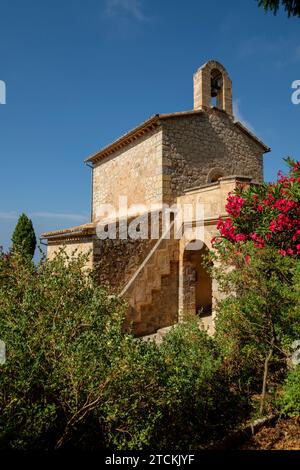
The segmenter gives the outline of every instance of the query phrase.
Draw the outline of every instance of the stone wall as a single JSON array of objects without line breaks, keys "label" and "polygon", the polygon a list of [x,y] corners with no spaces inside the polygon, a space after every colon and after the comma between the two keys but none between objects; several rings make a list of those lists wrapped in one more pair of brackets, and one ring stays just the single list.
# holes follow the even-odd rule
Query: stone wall
[{"label": "stone wall", "polygon": [[166,276],[162,276],[161,283],[161,289],[152,293],[152,301],[151,305],[146,306],[142,309],[141,316],[141,321],[135,325],[135,333],[139,336],[151,334],[161,328],[178,323],[178,262],[171,262],[170,267],[170,274]]},{"label": "stone wall", "polygon": [[109,239],[103,240],[95,239],[94,250],[94,266],[96,267],[100,285],[101,284],[105,284],[109,285],[110,290],[119,293],[142,263],[155,243],[155,240],[133,240],[129,238],[125,240],[118,239],[114,240]]},{"label": "stone wall", "polygon": [[100,163],[96,164],[93,170],[93,222],[100,218],[97,216],[99,209],[99,205],[103,203],[112,205],[117,208],[119,201],[119,196],[127,196],[129,205],[138,203],[140,204],[161,203],[162,199],[162,130],[158,128],[139,138],[124,149],[116,152],[110,156],[103,159]]},{"label": "stone wall", "polygon": [[228,194],[235,191],[236,187],[241,185],[248,186],[251,180],[246,178],[238,177],[223,177],[217,182],[209,184],[206,184],[198,188],[187,191],[181,196],[177,197],[177,202],[180,206],[184,206],[185,204],[192,205],[194,216],[196,213],[196,209],[197,205],[201,205],[203,209],[204,220],[213,219],[217,220],[221,216],[226,216],[227,213],[226,208]]},{"label": "stone wall", "polygon": [[258,144],[235,125],[225,112],[212,108],[209,112],[202,112],[169,119],[163,121],[163,174],[164,196],[165,202],[171,202],[177,196],[182,194],[189,189],[208,182],[208,176],[214,168],[223,171],[223,176],[232,175],[240,175],[247,176],[260,182],[263,180],[263,150]]},{"label": "stone wall", "polygon": [[88,256],[86,267],[91,269],[93,266],[93,241],[90,236],[89,238],[84,238],[69,240],[65,240],[67,241],[61,240],[48,242],[47,253],[47,258],[51,259],[56,255],[54,254],[58,253],[62,248],[66,254],[70,257],[75,257],[79,254],[84,254]]}]

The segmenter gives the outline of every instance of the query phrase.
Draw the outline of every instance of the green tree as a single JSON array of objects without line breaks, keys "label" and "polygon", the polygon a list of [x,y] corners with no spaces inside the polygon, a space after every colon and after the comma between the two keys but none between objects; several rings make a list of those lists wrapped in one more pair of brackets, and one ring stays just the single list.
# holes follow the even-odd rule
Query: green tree
[{"label": "green tree", "polygon": [[[229,246],[229,241],[226,251],[222,251],[215,254],[214,276],[226,297],[218,303],[216,322],[216,340],[223,352],[223,356],[228,369],[232,369],[232,381],[239,382],[241,390],[250,395],[260,393],[260,414],[266,410],[266,398],[273,398],[287,370],[292,350],[292,343],[299,338],[300,331],[299,298],[299,261],[291,257],[284,257],[279,254],[271,247],[255,248],[252,241],[238,247],[233,245]],[[269,390],[275,392],[270,395]]]},{"label": "green tree", "polygon": [[275,183],[236,188],[235,194],[229,194],[226,209],[230,217],[224,220],[220,220],[218,226],[221,236],[214,239],[215,276],[227,297],[219,305],[219,313],[217,317],[217,339],[224,348],[224,353],[230,357],[229,363],[233,364],[239,381],[247,385],[252,393],[257,391],[261,386],[261,400],[260,413],[264,411],[266,394],[272,380],[275,388],[287,369],[292,341],[299,339],[300,331],[299,289],[300,283],[300,163],[289,158],[285,160],[291,169],[287,177],[279,172],[279,180]]},{"label": "green tree", "polygon": [[258,2],[258,6],[264,8],[266,12],[269,11],[273,11],[275,15],[278,12],[280,5],[284,6],[285,11],[287,12],[288,16],[289,17],[293,16],[300,17],[300,0],[257,0]]},{"label": "green tree", "polygon": [[33,258],[36,246],[36,238],[32,222],[27,216],[23,213],[19,218],[12,237],[12,244],[13,242],[12,250],[19,252],[24,255]]}]

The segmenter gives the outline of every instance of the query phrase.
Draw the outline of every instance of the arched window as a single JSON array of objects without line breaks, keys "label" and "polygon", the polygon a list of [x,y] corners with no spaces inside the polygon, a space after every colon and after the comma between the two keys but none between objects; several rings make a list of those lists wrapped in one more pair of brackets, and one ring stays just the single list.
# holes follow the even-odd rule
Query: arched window
[{"label": "arched window", "polygon": [[209,172],[207,176],[206,181],[208,183],[212,183],[216,182],[225,175],[222,169],[220,168],[212,168]]},{"label": "arched window", "polygon": [[220,178],[224,175],[222,174],[218,174],[214,175],[211,179],[212,184],[213,182],[217,182],[219,179]]}]

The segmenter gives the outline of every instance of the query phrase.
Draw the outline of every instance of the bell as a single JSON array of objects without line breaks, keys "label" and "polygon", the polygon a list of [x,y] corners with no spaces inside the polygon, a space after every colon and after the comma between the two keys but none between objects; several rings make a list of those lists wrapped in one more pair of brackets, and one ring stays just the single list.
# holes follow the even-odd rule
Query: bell
[{"label": "bell", "polygon": [[211,81],[211,97],[216,97],[221,89],[222,84],[222,80],[219,78],[212,78]]}]

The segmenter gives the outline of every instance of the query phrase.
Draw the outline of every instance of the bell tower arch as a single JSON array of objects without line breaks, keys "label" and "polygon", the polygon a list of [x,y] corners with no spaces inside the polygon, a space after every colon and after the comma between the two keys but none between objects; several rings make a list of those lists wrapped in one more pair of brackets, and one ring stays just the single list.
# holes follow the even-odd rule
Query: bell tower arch
[{"label": "bell tower arch", "polygon": [[212,100],[215,98],[217,108],[226,112],[229,116],[233,118],[232,97],[232,83],[224,66],[218,62],[213,60],[210,60],[199,68],[194,75],[194,110],[206,110],[212,107]]}]

